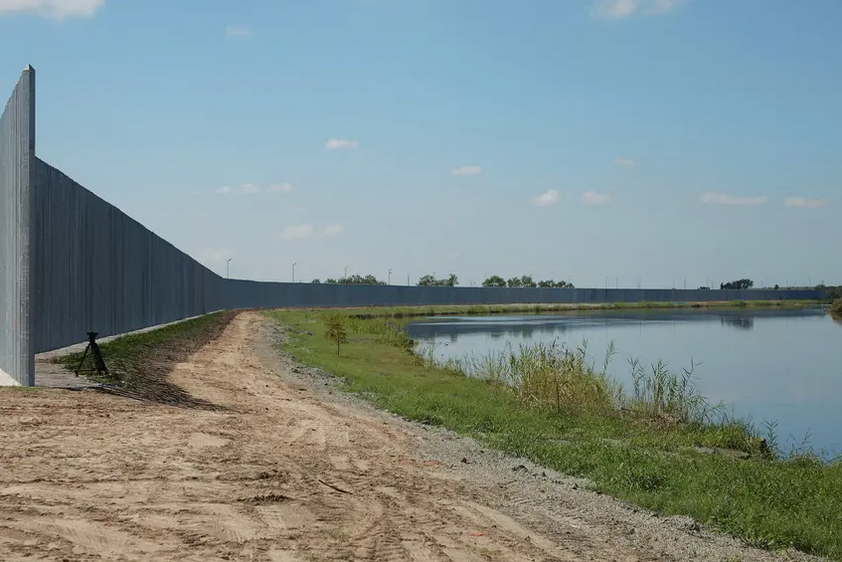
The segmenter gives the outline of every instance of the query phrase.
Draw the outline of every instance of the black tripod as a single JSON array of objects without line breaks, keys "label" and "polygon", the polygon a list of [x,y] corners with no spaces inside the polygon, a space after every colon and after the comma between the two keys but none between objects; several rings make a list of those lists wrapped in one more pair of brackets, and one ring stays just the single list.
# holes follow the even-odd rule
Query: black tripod
[{"label": "black tripod", "polygon": [[[99,334],[95,332],[88,332],[88,344],[80,361],[79,365],[75,371],[76,377],[81,373],[88,373],[95,372],[101,376],[109,373],[103,359],[99,348],[96,342],[96,338]],[[90,350],[94,363],[94,369],[81,369]]]}]

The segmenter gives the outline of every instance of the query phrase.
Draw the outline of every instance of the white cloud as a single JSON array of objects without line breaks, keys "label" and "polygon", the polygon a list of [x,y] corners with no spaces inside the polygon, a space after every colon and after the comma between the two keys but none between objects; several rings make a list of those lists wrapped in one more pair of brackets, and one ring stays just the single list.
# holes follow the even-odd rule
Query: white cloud
[{"label": "white cloud", "polygon": [[77,17],[91,17],[103,4],[105,0],[0,0],[0,15],[8,13],[32,13],[56,18]]},{"label": "white cloud", "polygon": [[267,190],[270,193],[290,193],[293,189],[293,185],[285,182],[280,184],[271,184]]},{"label": "white cloud", "polygon": [[335,225],[330,225],[326,227],[325,232],[325,236],[330,237],[336,236],[341,234],[344,230],[344,226],[337,224],[333,224]]},{"label": "white cloud", "polygon": [[554,205],[559,201],[559,194],[557,190],[550,189],[545,192],[535,197],[532,201],[533,206],[540,207],[546,207]]},{"label": "white cloud", "polygon": [[622,166],[630,167],[636,165],[636,162],[634,160],[626,158],[615,158],[614,163],[615,165]]},{"label": "white cloud", "polygon": [[786,207],[816,209],[827,205],[830,201],[827,199],[815,199],[800,197],[787,197],[784,203]]},{"label": "white cloud", "polygon": [[582,203],[587,206],[599,206],[607,204],[611,201],[611,196],[608,194],[602,194],[595,191],[588,191],[583,193],[582,198]]},{"label": "white cloud", "polygon": [[312,238],[315,233],[315,230],[313,226],[308,224],[303,224],[301,225],[293,225],[285,227],[281,233],[280,238],[288,240],[299,239],[307,239]]},{"label": "white cloud", "polygon": [[244,183],[239,186],[239,192],[247,194],[252,194],[259,193],[261,190],[260,186],[254,184],[248,183]]},{"label": "white cloud", "polygon": [[230,194],[232,191],[231,187],[227,186],[223,186],[215,190],[217,194]]},{"label": "white cloud", "polygon": [[700,201],[705,204],[716,205],[739,206],[753,206],[765,204],[767,201],[767,196],[757,196],[753,197],[737,196],[723,193],[711,192],[707,192],[700,197]]},{"label": "white cloud", "polygon": [[326,142],[325,147],[331,150],[343,149],[356,148],[358,147],[358,141],[354,140],[345,140],[333,138]]},{"label": "white cloud", "polygon": [[229,37],[245,37],[252,36],[253,32],[251,28],[247,26],[241,25],[226,25],[226,35]]},{"label": "white cloud", "polygon": [[622,19],[640,13],[648,15],[661,15],[669,13],[681,2],[687,0],[595,0],[592,6],[591,15],[598,19]]},{"label": "white cloud", "polygon": [[472,165],[466,165],[455,169],[451,170],[451,174],[456,175],[476,175],[481,173],[481,169],[480,166]]}]

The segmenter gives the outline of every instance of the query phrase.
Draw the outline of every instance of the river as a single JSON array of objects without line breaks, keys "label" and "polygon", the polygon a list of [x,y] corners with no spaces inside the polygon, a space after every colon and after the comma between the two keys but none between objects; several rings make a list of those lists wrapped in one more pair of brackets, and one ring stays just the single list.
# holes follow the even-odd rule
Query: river
[{"label": "river", "polygon": [[631,385],[631,369],[627,360],[637,357],[645,366],[664,360],[674,372],[694,365],[695,386],[714,404],[722,404],[728,414],[751,422],[765,433],[765,421],[776,422],[779,445],[787,452],[798,446],[806,446],[829,459],[842,452],[842,324],[834,321],[821,309],[681,309],[646,311],[605,311],[549,314],[427,318],[407,325],[410,336],[423,344],[433,344],[435,355],[440,360],[484,355],[511,347],[516,351],[521,343],[558,341],[573,349],[587,340],[588,354],[600,368],[609,343],[613,342],[616,353],[607,371],[628,389]]}]

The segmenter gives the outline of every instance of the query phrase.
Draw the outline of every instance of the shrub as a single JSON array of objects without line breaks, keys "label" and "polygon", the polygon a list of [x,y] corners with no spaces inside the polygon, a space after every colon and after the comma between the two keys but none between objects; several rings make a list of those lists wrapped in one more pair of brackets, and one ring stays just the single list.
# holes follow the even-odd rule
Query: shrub
[{"label": "shrub", "polygon": [[838,319],[842,319],[842,298],[838,298],[832,305],[830,311],[831,315]]},{"label": "shrub", "polygon": [[337,355],[340,355],[340,345],[344,343],[348,343],[347,334],[347,330],[344,317],[335,313],[326,316],[324,322],[326,327],[325,336],[328,340],[335,342],[337,346]]}]

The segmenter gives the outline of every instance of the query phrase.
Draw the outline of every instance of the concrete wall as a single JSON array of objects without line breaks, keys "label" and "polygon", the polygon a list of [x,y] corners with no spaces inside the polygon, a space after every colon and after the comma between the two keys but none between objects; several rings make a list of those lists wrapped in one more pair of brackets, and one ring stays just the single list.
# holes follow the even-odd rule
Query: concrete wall
[{"label": "concrete wall", "polygon": [[28,67],[23,73],[4,109],[0,122],[0,384],[13,384],[32,385],[34,380],[34,361],[30,347],[30,232],[31,191],[34,181],[35,125],[35,72]]},{"label": "concrete wall", "polygon": [[26,69],[0,120],[0,333],[0,368],[21,385],[34,385],[34,354],[85,341],[88,330],[106,337],[228,308],[448,305],[527,303],[591,303],[602,302],[742,300],[783,298],[798,299],[822,298],[820,291],[729,291],[601,289],[518,289],[329,285],[273,283],[223,279],[56,169],[34,157],[34,70]]},{"label": "concrete wall", "polygon": [[197,315],[224,308],[224,280],[128,216],[41,160],[36,158],[36,180],[33,192],[32,241],[33,264],[31,289],[33,302],[33,350],[37,353],[66,346],[84,340],[86,331],[97,331],[104,336],[122,333]]}]

